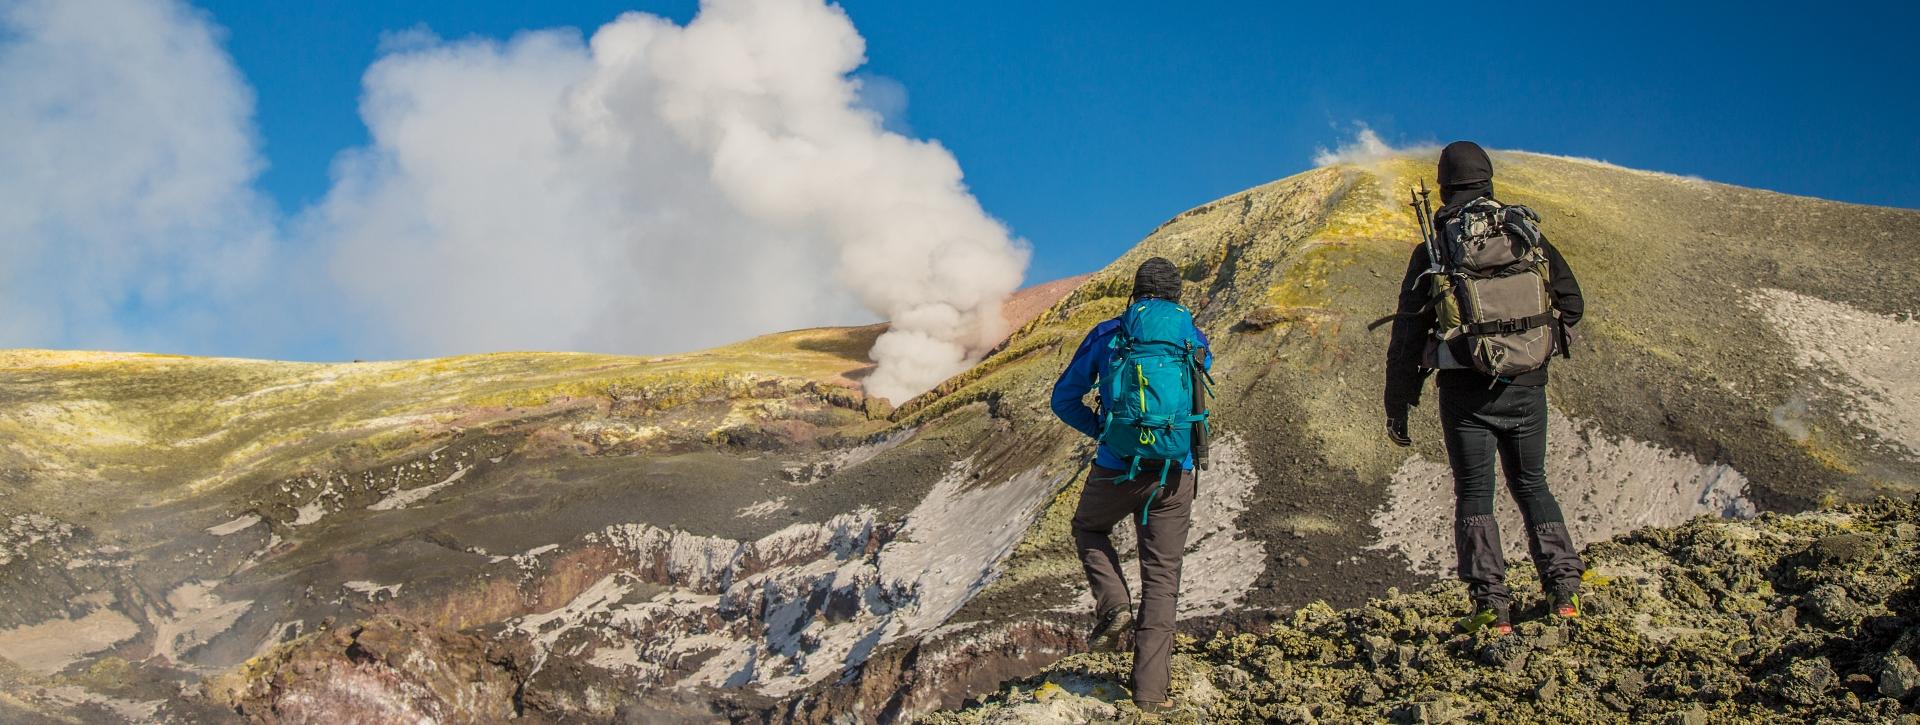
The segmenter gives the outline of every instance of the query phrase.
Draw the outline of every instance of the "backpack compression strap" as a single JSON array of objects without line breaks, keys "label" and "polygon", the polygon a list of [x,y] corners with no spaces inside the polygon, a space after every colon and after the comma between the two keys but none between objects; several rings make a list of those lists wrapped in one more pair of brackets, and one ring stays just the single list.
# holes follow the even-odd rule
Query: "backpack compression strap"
[{"label": "backpack compression strap", "polygon": [[1556,318],[1552,311],[1521,318],[1488,321],[1476,323],[1467,323],[1448,331],[1440,336],[1442,340],[1450,340],[1462,334],[1473,335],[1487,335],[1516,333],[1552,324]]},{"label": "backpack compression strap", "polygon": [[[1162,463],[1159,480],[1143,506],[1140,518],[1140,523],[1143,527],[1148,523],[1150,507],[1159,494],[1165,487],[1169,469],[1180,467],[1178,462],[1168,459],[1161,459]],[[1135,456],[1132,461],[1128,472],[1125,477],[1113,479],[1113,483],[1117,486],[1133,480],[1139,472],[1141,457]]]}]

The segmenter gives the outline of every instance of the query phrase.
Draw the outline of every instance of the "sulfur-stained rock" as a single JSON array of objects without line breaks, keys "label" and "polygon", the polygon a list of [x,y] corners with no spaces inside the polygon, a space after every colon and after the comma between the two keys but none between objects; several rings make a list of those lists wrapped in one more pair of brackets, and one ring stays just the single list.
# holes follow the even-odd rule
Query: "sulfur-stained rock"
[{"label": "sulfur-stained rock", "polygon": [[1899,699],[1903,699],[1920,687],[1920,670],[1910,658],[1898,654],[1886,657],[1882,662],[1876,690],[1883,696]]},{"label": "sulfur-stained rock", "polygon": [[1793,661],[1781,672],[1770,678],[1771,693],[1793,704],[1811,705],[1822,701],[1839,680],[1829,661],[1823,657]]},{"label": "sulfur-stained rock", "polygon": [[238,712],[252,720],[273,723],[410,722],[484,722],[508,719],[520,714],[514,698],[523,678],[525,651],[477,637],[382,615],[342,629],[304,638],[264,655],[245,667],[243,680],[223,695]]},{"label": "sulfur-stained rock", "polygon": [[1827,584],[1816,587],[1805,596],[1805,610],[1820,622],[1831,628],[1842,629],[1855,625],[1867,615],[1867,610],[1852,600],[1844,588],[1833,584]]},{"label": "sulfur-stained rock", "polygon": [[[1223,636],[1191,650],[1195,672],[1207,672],[1218,692],[1207,709],[1221,722],[1268,721],[1304,706],[1324,722],[1645,722],[1696,725],[1708,722],[1897,722],[1920,688],[1909,649],[1920,647],[1920,633],[1911,624],[1918,597],[1909,573],[1920,563],[1920,542],[1903,542],[1892,526],[1920,512],[1915,502],[1882,502],[1799,516],[1769,516],[1750,522],[1698,519],[1674,530],[1647,530],[1589,547],[1587,558],[1599,575],[1588,586],[1616,603],[1615,608],[1567,623],[1521,616],[1513,636],[1460,635],[1450,623],[1463,597],[1460,585],[1451,583],[1382,599],[1343,613],[1310,608],[1310,614],[1263,634]],[[1679,563],[1681,558],[1739,572],[1751,583],[1787,578],[1811,553],[1833,565],[1821,575],[1830,579],[1807,590],[1738,584],[1742,576],[1712,576]],[[927,721],[944,725],[980,722],[999,705],[991,700],[974,710],[932,715]],[[1666,596],[1679,581],[1708,582],[1711,602]],[[1107,671],[1108,663],[1074,656],[1053,666],[1055,673]],[[1221,676],[1228,666],[1249,672],[1251,682]],[[1524,582],[1531,572],[1522,565],[1511,578]],[[1832,627],[1834,615],[1853,625]],[[1877,614],[1855,619],[1854,609]]]}]

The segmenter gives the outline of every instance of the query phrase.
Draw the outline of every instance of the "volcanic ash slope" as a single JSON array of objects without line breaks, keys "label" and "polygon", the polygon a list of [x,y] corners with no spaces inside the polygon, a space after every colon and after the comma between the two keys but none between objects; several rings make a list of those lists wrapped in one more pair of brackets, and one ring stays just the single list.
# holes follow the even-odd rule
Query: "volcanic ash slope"
[{"label": "volcanic ash slope", "polygon": [[[1217,356],[1216,467],[1202,473],[1181,617],[1189,632],[1257,631],[1320,599],[1341,608],[1444,576],[1450,492],[1431,398],[1416,410],[1411,451],[1382,441],[1379,390],[1385,334],[1365,324],[1391,310],[1416,230],[1401,198],[1434,159],[1405,155],[1365,166],[1325,167],[1235,194],[1176,216],[1102,270],[1011,303],[1016,332],[982,363],[896,409],[858,391],[878,327],[792,331],[709,351],[646,358],[542,353],[332,365],[35,351],[0,351],[0,720],[62,717],[87,721],[257,719],[567,719],[902,720],[991,692],[1082,649],[1087,601],[1068,526],[1091,444],[1053,419],[1047,391],[1088,328],[1122,310],[1134,267],[1149,255],[1173,259]],[[1554,364],[1551,474],[1577,533],[1587,542],[1704,513],[1739,516],[1920,491],[1913,427],[1920,300],[1920,213],[1831,203],[1541,155],[1495,152],[1503,200],[1531,205],[1581,278],[1591,310],[1573,359]],[[1837,678],[1866,672],[1830,657]]]}]

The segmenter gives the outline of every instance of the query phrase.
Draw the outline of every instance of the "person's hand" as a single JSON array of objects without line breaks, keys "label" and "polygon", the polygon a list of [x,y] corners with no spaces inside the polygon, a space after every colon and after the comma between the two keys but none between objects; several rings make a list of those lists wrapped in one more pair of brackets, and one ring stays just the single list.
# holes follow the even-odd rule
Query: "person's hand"
[{"label": "person's hand", "polygon": [[1408,426],[1406,416],[1390,416],[1386,417],[1386,428],[1388,439],[1398,446],[1407,447],[1412,443],[1408,430]]}]

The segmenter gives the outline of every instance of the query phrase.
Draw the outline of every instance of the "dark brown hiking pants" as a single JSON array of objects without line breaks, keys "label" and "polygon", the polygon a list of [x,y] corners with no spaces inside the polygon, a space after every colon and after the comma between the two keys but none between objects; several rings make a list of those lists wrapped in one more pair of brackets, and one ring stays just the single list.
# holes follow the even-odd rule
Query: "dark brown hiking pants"
[{"label": "dark brown hiking pants", "polygon": [[[1131,607],[1131,597],[1110,535],[1114,525],[1129,519],[1138,533],[1142,590],[1136,625],[1132,679],[1133,699],[1146,703],[1167,700],[1180,573],[1196,486],[1191,470],[1168,471],[1164,488],[1155,493],[1161,480],[1159,467],[1145,464],[1132,481],[1116,481],[1127,472],[1091,466],[1072,524],[1076,546],[1095,600],[1096,614]],[[1140,522],[1143,509],[1148,513],[1145,525]]]}]

